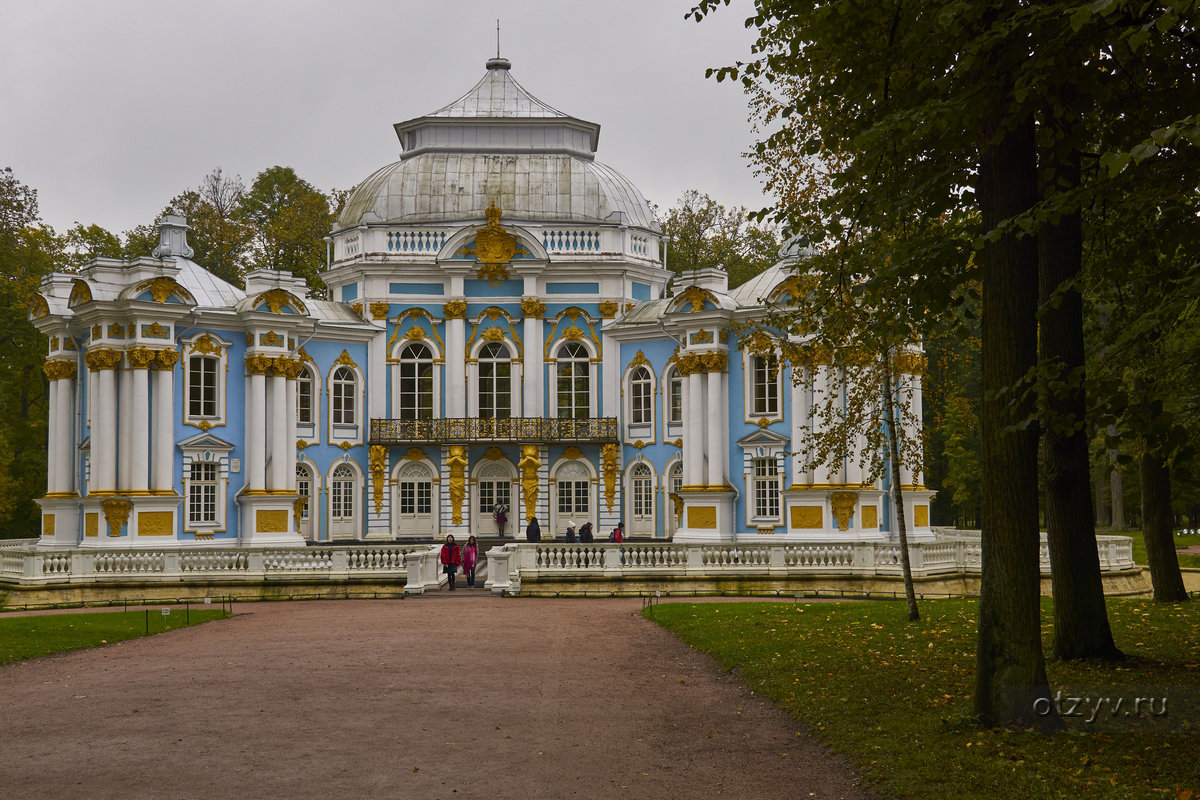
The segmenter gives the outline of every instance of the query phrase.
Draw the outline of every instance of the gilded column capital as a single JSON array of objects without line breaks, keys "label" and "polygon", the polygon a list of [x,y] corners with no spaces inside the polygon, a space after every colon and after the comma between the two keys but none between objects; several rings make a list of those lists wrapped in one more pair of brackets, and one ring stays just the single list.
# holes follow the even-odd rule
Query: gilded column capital
[{"label": "gilded column capital", "polygon": [[381,301],[379,302],[373,302],[369,304],[369,310],[373,319],[377,320],[386,319],[390,307],[389,302]]},{"label": "gilded column capital", "polygon": [[598,304],[599,311],[603,319],[611,319],[615,317],[619,310],[619,303],[614,301],[605,301]]},{"label": "gilded column capital", "polygon": [[181,357],[179,352],[175,350],[159,350],[155,352],[155,360],[157,368],[161,370],[172,370]]},{"label": "gilded column capital", "polygon": [[923,353],[906,351],[898,354],[894,356],[895,371],[901,374],[920,374],[924,373],[926,365],[926,358]]},{"label": "gilded column capital", "polygon": [[290,380],[294,380],[298,378],[302,369],[300,361],[283,356],[279,356],[272,359],[272,367],[275,374],[285,377]]},{"label": "gilded column capital", "polygon": [[700,360],[706,372],[724,372],[727,367],[728,357],[727,353],[720,351],[710,351],[700,355]]},{"label": "gilded column capital", "polygon": [[466,319],[467,306],[466,302],[462,300],[447,301],[443,306],[443,314],[446,319]]},{"label": "gilded column capital", "polygon": [[545,313],[546,305],[535,297],[528,297],[521,300],[521,307],[522,315],[527,318],[542,319]]},{"label": "gilded column capital", "polygon": [[131,368],[136,369],[148,369],[156,360],[156,352],[150,348],[142,347],[135,347],[125,351]]},{"label": "gilded column capital", "polygon": [[115,369],[120,363],[122,356],[122,352],[111,348],[95,348],[88,351],[84,356],[84,361],[89,370],[93,372]]},{"label": "gilded column capital", "polygon": [[48,380],[52,381],[62,379],[70,379],[75,377],[78,364],[74,361],[59,359],[47,359],[43,365],[43,370]]},{"label": "gilded column capital", "polygon": [[247,372],[252,375],[265,375],[272,367],[274,363],[274,359],[270,357],[262,355],[253,355],[245,358],[245,364]]},{"label": "gilded column capital", "polygon": [[679,372],[682,376],[688,376],[695,373],[704,372],[705,370],[700,354],[694,353],[687,353],[679,356],[676,360],[676,365]]}]

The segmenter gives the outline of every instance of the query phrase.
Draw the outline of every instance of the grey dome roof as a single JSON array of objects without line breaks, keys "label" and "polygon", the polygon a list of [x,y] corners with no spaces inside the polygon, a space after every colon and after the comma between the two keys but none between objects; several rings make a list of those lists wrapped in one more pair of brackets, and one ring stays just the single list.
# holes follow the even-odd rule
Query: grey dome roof
[{"label": "grey dome roof", "polygon": [[351,191],[337,224],[338,229],[375,224],[414,224],[479,220],[490,205],[499,206],[507,220],[546,223],[617,223],[657,230],[652,209],[638,189],[619,172],[593,159],[601,126],[568,115],[538,100],[512,78],[507,59],[489,59],[485,76],[465,95],[435,112],[394,125],[404,151],[399,161],[379,169]]}]

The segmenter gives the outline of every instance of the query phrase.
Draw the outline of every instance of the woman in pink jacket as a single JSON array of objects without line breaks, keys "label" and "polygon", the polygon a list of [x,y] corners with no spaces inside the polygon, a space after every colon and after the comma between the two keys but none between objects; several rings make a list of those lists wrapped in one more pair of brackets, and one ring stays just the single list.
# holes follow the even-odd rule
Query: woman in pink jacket
[{"label": "woman in pink jacket", "polygon": [[461,557],[463,573],[469,588],[475,587],[475,575],[478,558],[478,549],[476,537],[472,535],[469,538],[467,543],[462,549]]}]

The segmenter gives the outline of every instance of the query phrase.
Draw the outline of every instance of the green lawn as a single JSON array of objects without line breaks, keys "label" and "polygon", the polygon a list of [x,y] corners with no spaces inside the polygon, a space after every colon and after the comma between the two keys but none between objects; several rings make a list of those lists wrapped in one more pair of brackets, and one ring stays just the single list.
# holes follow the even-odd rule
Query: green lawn
[{"label": "green lawn", "polygon": [[[168,616],[163,616],[159,607],[133,611],[72,614],[54,614],[14,617],[0,617],[0,665],[66,651],[99,646],[146,635],[147,627],[152,634],[222,618],[229,615],[219,609],[192,609],[185,615],[184,609],[174,608]],[[185,617],[191,621],[185,624]]]},{"label": "green lawn", "polygon": [[[753,689],[791,711],[818,738],[853,761],[859,772],[886,796],[924,800],[978,798],[1168,798],[1200,796],[1200,761],[1196,742],[1200,724],[1200,602],[1158,606],[1149,601],[1113,599],[1108,607],[1117,643],[1131,658],[1121,665],[1048,663],[1051,685],[1065,697],[1092,697],[1087,715],[1068,717],[1068,729],[1050,736],[1024,730],[981,729],[972,719],[976,609],[974,600],[922,601],[922,621],[908,623],[903,602],[671,604],[653,606],[646,614],[737,673]],[[1102,696],[1121,703],[1115,716],[1108,704],[1096,715],[1094,701]],[[1049,642],[1051,606],[1044,604],[1044,632]],[[1133,712],[1138,697],[1154,698]]]},{"label": "green lawn", "polygon": [[[1148,563],[1146,553],[1145,544],[1140,530],[1115,532],[1119,535],[1130,536],[1132,540],[1133,558],[1135,563],[1143,566]],[[1181,536],[1177,535],[1173,537],[1176,547],[1180,548],[1200,545],[1200,535]],[[1200,554],[1192,554],[1178,553],[1180,567],[1189,567],[1200,568]]]}]

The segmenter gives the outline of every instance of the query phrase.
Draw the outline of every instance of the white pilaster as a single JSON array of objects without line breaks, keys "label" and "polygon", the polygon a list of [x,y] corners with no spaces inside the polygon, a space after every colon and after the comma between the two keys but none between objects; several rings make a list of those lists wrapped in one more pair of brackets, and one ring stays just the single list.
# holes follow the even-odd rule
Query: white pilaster
[{"label": "white pilaster", "polygon": [[465,319],[447,319],[446,325],[445,381],[444,390],[446,416],[450,418],[461,418],[467,416],[467,403],[465,359]]},{"label": "white pilaster", "polygon": [[523,321],[524,352],[525,354],[523,376],[523,415],[527,417],[544,417],[543,375],[546,371],[543,354],[544,348],[544,324],[542,318],[532,317],[525,317]]},{"label": "white pilaster", "polygon": [[62,455],[60,437],[66,434],[61,423],[62,417],[60,406],[61,391],[60,386],[61,381],[51,377],[49,384],[47,451],[47,495],[53,495],[64,491],[60,485],[61,477],[59,461]]},{"label": "white pilaster", "polygon": [[133,397],[133,370],[126,366],[117,372],[118,395],[117,462],[118,490],[129,492],[132,488],[133,461],[137,458],[133,443],[134,414]]},{"label": "white pilaster", "polygon": [[246,412],[245,452],[246,456],[246,489],[250,491],[261,491],[265,489],[266,440],[267,436],[265,415],[266,407],[266,377],[262,374],[250,374],[248,378]]},{"label": "white pilaster", "polygon": [[704,485],[707,477],[704,472],[705,430],[704,394],[705,390],[703,373],[693,373],[684,377],[687,406],[686,423],[687,436],[684,441],[684,487],[692,487]]},{"label": "white pilaster", "polygon": [[[821,410],[828,401],[831,384],[830,367],[826,365],[815,365],[813,373],[813,408],[810,417],[811,432],[816,433],[823,424],[824,415]],[[831,483],[833,478],[827,464],[817,464],[812,471],[812,480],[815,485],[825,485]]]},{"label": "white pilaster", "polygon": [[149,438],[150,434],[149,379],[147,367],[127,369],[132,390],[132,396],[125,401],[124,405],[130,406],[132,417],[129,434],[130,450],[122,455],[122,461],[129,462],[129,490],[138,493],[143,493],[149,490],[149,475],[150,461]]},{"label": "white pilaster", "polygon": [[296,475],[296,447],[295,443],[298,436],[297,431],[297,406],[298,382],[294,374],[289,374],[286,383],[286,410],[287,420],[284,441],[281,450],[286,469],[286,489],[290,492],[297,492]]},{"label": "white pilaster", "polygon": [[729,421],[727,411],[726,372],[714,370],[707,373],[707,445],[708,459],[706,484],[710,487],[721,487],[725,485],[725,472],[727,456],[727,433]]},{"label": "white pilaster", "polygon": [[92,430],[90,442],[91,466],[91,482],[89,488],[91,494],[112,493],[116,488],[117,450],[117,429],[116,378],[114,369],[99,369],[93,373],[96,390],[94,395],[95,407],[92,413]]},{"label": "white pilaster", "polygon": [[73,493],[77,490],[75,484],[76,422],[75,403],[76,389],[74,377],[67,377],[53,382],[58,388],[56,420],[55,425],[58,429],[56,466],[58,491],[64,493]]},{"label": "white pilaster", "polygon": [[159,368],[153,374],[153,393],[152,402],[153,412],[151,475],[151,489],[156,492],[171,492],[173,488],[174,454],[174,420],[173,416],[174,402],[174,366]]},{"label": "white pilaster", "polygon": [[[387,417],[386,400],[386,355],[387,328],[385,323],[383,329],[377,332],[368,344],[368,356],[369,368],[365,376],[368,383],[367,389],[368,419],[364,420],[364,424],[369,432],[370,419],[382,419]],[[289,434],[289,438],[295,438]]]},{"label": "white pilaster", "polygon": [[267,461],[269,465],[266,477],[266,490],[276,492],[287,491],[286,462],[286,434],[288,417],[285,406],[287,394],[286,387],[286,378],[279,373],[267,378],[267,395],[266,399],[267,419]]},{"label": "white pilaster", "polygon": [[602,351],[601,355],[602,359],[601,367],[602,371],[601,396],[602,404],[597,416],[608,417],[619,417],[620,399],[620,384],[621,386],[619,347],[611,335],[607,333],[602,333],[601,338]]}]

